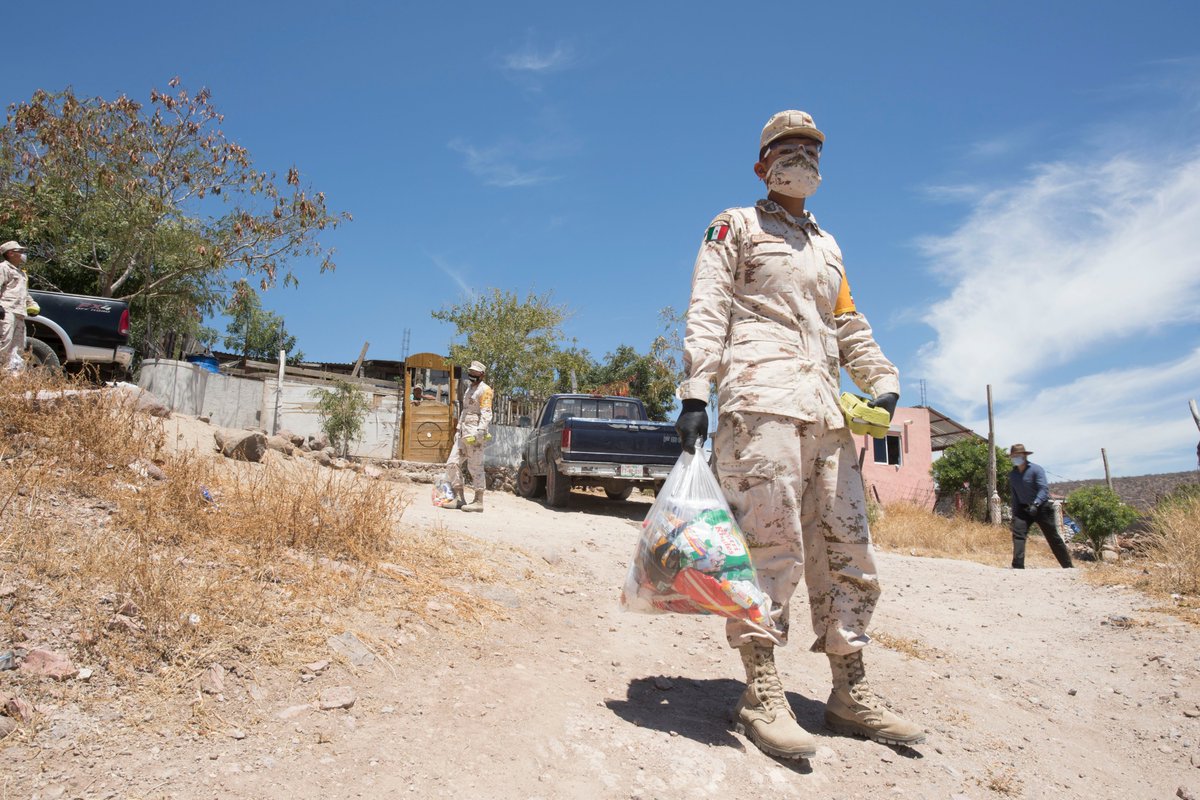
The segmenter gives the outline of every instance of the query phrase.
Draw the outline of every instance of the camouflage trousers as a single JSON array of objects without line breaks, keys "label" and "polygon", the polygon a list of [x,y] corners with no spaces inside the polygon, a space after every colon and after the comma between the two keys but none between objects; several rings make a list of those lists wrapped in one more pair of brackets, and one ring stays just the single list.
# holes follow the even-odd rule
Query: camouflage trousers
[{"label": "camouflage trousers", "polygon": [[25,317],[6,310],[4,318],[0,320],[0,371],[12,374],[24,371],[25,365],[23,356],[26,344],[25,327]]},{"label": "camouflage trousers", "polygon": [[484,443],[481,437],[477,439],[475,444],[470,444],[464,441],[464,437],[459,433],[455,438],[452,449],[447,462],[447,476],[452,489],[461,490],[464,484],[463,469],[464,464],[471,477],[472,489],[479,491],[486,490],[484,466]]},{"label": "camouflage trousers", "polygon": [[747,621],[728,620],[726,632],[730,646],[739,647],[756,639],[787,643],[790,602],[803,573],[809,596],[812,624],[816,638],[810,650],[843,655],[855,652],[868,644],[867,628],[880,592],[866,514],[864,487],[849,429],[827,430],[824,425],[768,414],[734,411],[720,416],[713,442],[715,471],[734,515],[747,538],[762,588],[771,596],[777,635]]}]

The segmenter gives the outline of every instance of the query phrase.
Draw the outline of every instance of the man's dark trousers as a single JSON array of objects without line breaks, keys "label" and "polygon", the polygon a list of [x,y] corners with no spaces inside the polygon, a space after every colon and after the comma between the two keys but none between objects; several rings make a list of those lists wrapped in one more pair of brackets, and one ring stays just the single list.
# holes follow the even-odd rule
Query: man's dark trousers
[{"label": "man's dark trousers", "polygon": [[1074,567],[1069,551],[1055,525],[1053,506],[1049,503],[1044,503],[1035,516],[1031,515],[1024,509],[1014,510],[1011,526],[1013,545],[1013,553],[1012,568],[1022,570],[1025,566],[1025,553],[1028,530],[1031,524],[1036,523],[1043,533],[1060,566],[1064,568]]}]

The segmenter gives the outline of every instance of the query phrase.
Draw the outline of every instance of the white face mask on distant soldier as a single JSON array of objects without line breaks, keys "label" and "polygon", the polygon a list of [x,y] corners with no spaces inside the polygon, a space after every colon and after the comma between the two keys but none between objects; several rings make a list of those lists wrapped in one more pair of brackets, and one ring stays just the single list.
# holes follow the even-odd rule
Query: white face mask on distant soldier
[{"label": "white face mask on distant soldier", "polygon": [[806,198],[814,194],[821,182],[817,157],[806,148],[799,148],[797,152],[782,156],[771,165],[766,176],[766,183],[769,190],[788,197],[797,198]]}]

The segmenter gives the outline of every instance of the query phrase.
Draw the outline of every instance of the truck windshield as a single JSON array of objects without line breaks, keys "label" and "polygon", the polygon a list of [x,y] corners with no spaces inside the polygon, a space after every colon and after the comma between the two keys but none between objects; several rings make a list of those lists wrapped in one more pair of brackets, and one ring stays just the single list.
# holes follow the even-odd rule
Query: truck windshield
[{"label": "truck windshield", "polygon": [[556,405],[554,415],[555,421],[568,417],[577,417],[595,419],[633,420],[640,420],[639,408],[635,402],[618,400],[594,398],[560,398]]}]

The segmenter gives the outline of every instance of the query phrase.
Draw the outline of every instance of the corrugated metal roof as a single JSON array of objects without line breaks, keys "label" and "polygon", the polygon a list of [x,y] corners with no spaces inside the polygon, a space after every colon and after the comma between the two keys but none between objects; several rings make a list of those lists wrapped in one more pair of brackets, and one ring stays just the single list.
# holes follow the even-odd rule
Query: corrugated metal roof
[{"label": "corrugated metal roof", "polygon": [[973,437],[983,439],[985,438],[950,418],[946,415],[929,406],[923,406],[930,414],[930,428],[931,450],[937,452],[944,450],[951,445],[959,441]]}]

